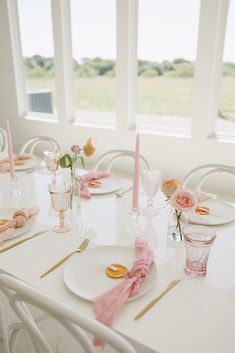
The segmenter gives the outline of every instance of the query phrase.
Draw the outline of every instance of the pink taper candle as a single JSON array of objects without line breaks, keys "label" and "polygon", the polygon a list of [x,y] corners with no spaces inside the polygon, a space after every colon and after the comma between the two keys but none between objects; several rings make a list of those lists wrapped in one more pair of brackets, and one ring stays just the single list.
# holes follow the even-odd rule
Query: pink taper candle
[{"label": "pink taper candle", "polygon": [[138,209],[138,205],[139,187],[139,161],[140,157],[139,150],[140,150],[139,145],[139,133],[137,133],[136,140],[135,155],[134,174],[133,189],[133,193],[132,208],[134,209]]},{"label": "pink taper candle", "polygon": [[14,182],[16,179],[15,167],[14,162],[14,157],[12,143],[11,133],[10,129],[10,125],[8,120],[6,120],[6,124],[7,140],[8,150],[9,166],[9,170],[11,178]]}]

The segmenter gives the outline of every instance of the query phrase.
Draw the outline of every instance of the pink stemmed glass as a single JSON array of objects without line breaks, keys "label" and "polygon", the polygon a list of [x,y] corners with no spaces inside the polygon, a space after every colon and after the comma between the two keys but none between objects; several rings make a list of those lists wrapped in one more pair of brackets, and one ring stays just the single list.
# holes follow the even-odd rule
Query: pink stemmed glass
[{"label": "pink stemmed glass", "polygon": [[56,152],[46,151],[44,153],[44,159],[46,166],[47,170],[52,173],[52,183],[53,185],[56,184],[56,171],[58,170],[59,164],[60,152]]},{"label": "pink stemmed glass", "polygon": [[148,199],[146,207],[142,210],[142,214],[150,217],[155,215],[159,212],[158,211],[154,206],[154,198],[161,184],[161,170],[156,170],[146,169],[142,171],[141,176],[142,185],[146,195]]},{"label": "pink stemmed glass", "polygon": [[59,214],[60,224],[54,227],[53,229],[55,232],[62,233],[69,232],[70,228],[67,224],[66,226],[64,221],[65,215],[65,211],[69,208],[71,196],[71,187],[67,186],[63,184],[59,185],[51,184],[49,187],[49,191],[51,196],[51,200],[52,206]]}]

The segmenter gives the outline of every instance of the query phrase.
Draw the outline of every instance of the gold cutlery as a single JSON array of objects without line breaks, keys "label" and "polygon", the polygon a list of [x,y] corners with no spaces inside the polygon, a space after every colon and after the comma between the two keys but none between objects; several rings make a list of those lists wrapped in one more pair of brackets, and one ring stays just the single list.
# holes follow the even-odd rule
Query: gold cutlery
[{"label": "gold cutlery", "polygon": [[78,246],[78,248],[70,253],[55,264],[51,267],[44,273],[39,277],[42,278],[65,262],[66,260],[74,254],[78,252],[79,253],[83,252],[87,247],[90,241],[89,239],[84,239],[82,243]]},{"label": "gold cutlery", "polygon": [[40,231],[26,238],[20,240],[3,248],[4,249],[0,249],[0,253],[4,252],[27,241],[36,237],[47,232],[48,230],[49,229],[41,231]]},{"label": "gold cutlery", "polygon": [[182,279],[176,279],[169,283],[167,287],[155,298],[149,303],[135,316],[134,320],[136,320],[140,318],[143,315],[155,304],[170,290],[179,283]]},{"label": "gold cutlery", "polygon": [[115,193],[116,196],[120,197],[124,196],[124,194],[131,190],[133,187],[133,186],[130,187],[122,191],[118,192]]}]

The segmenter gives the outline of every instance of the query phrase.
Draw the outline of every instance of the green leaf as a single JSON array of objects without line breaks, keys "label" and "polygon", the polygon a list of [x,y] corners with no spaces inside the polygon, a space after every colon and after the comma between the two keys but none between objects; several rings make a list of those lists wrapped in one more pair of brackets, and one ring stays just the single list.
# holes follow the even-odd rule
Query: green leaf
[{"label": "green leaf", "polygon": [[68,154],[66,154],[60,158],[59,163],[62,168],[68,168],[72,169],[72,167],[73,165],[71,156]]}]

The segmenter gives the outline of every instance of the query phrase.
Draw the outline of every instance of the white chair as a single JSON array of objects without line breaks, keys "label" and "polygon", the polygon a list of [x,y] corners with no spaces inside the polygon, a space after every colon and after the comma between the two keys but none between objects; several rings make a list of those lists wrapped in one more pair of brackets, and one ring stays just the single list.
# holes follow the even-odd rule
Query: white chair
[{"label": "white chair", "polygon": [[[99,157],[94,167],[94,170],[98,170],[103,162],[103,165],[104,163],[107,172],[110,172],[114,164],[119,158],[124,157],[130,157],[134,158],[135,156],[135,152],[127,150],[123,150],[121,149],[119,150],[111,150],[105,153]],[[150,165],[146,159],[146,158],[141,155],[140,156],[140,163],[143,164],[144,168],[150,169]]]},{"label": "white chair", "polygon": [[[39,327],[39,323],[44,319],[45,315],[43,315],[37,319],[33,318],[31,305],[41,310],[55,320],[68,333],[73,337],[77,345],[76,352],[97,353],[96,349],[93,345],[92,341],[94,336],[98,337],[109,344],[113,348],[115,348],[115,352],[126,353],[136,353],[135,349],[122,337],[114,331],[97,321],[87,317],[72,309],[68,306],[54,300],[45,294],[22,281],[12,276],[5,272],[0,271],[0,290],[5,294],[8,299],[10,306],[18,317],[21,323],[15,325],[16,330],[12,332],[9,341],[9,345],[10,353],[19,353],[15,349],[16,332],[19,332],[20,328],[25,330],[31,339],[32,344],[36,353],[53,353],[58,352],[58,344],[53,350],[48,338],[44,335]],[[63,351],[68,352],[67,349]]]},{"label": "white chair", "polygon": [[2,128],[0,128],[0,152],[7,153],[7,135],[6,131]]},{"label": "white chair", "polygon": [[[206,164],[195,168],[190,171],[185,177],[183,181],[183,187],[187,187],[187,186],[192,180],[196,175],[197,181],[195,185],[195,191],[200,192],[201,188],[203,184],[207,179],[207,178],[213,174],[218,173],[223,173],[235,176],[235,166],[224,165],[220,164]],[[199,182],[198,180],[198,176],[200,175]]]},{"label": "white chair", "polygon": [[59,151],[57,152],[62,152],[61,146],[59,144],[56,140],[50,137],[44,136],[35,136],[27,141],[22,147],[20,150],[20,153],[27,153],[37,155],[36,151],[35,153],[36,148],[40,145],[47,146],[47,149],[54,152]]}]

